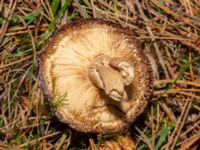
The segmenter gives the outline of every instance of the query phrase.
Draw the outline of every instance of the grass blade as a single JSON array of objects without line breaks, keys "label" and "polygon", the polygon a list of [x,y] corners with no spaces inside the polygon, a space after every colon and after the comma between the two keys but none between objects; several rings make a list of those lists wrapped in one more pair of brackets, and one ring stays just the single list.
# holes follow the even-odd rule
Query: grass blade
[{"label": "grass blade", "polygon": [[53,0],[51,6],[52,12],[55,17],[57,12],[58,11],[58,7],[60,2],[60,0]]}]

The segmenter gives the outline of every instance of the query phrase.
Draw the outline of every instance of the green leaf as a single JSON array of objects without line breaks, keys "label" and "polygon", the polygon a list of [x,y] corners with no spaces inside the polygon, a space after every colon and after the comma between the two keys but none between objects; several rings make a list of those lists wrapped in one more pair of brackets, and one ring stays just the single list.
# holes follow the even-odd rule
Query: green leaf
[{"label": "green leaf", "polygon": [[36,18],[37,17],[38,17],[40,13],[38,12],[36,12],[34,13],[27,17],[30,17],[28,18],[29,20],[27,23],[27,25],[31,24]]},{"label": "green leaf", "polygon": [[[24,16],[21,16],[22,19],[27,20],[28,20],[27,25],[28,25],[34,21],[39,14],[39,12],[33,12],[35,13],[30,13]],[[11,20],[16,21],[20,20],[18,19],[20,18],[16,15],[14,15],[11,19]]]},{"label": "green leaf", "polygon": [[117,14],[118,8],[118,0],[114,0],[114,8],[115,14]]},{"label": "green leaf", "polygon": [[4,21],[5,19],[4,18],[0,18],[0,23]]},{"label": "green leaf", "polygon": [[48,38],[51,34],[51,32],[50,32],[55,26],[55,24],[57,20],[67,9],[70,5],[71,4],[71,0],[66,0],[65,3],[61,8],[55,17],[53,21],[49,24],[47,30],[46,28],[43,40],[39,43],[39,45],[44,43]]},{"label": "green leaf", "polygon": [[68,16],[67,20],[70,21],[75,18],[78,14],[76,11],[72,11],[74,12],[69,16]]},{"label": "green leaf", "polygon": [[0,115],[0,128],[4,127],[3,126],[3,121],[4,123],[3,117],[4,116]]},{"label": "green leaf", "polygon": [[175,122],[169,122],[171,123],[167,124],[167,126],[166,126],[160,130],[158,132],[156,135],[156,137],[160,137],[159,138],[156,144],[155,149],[155,150],[159,150],[160,146],[165,142],[168,135],[169,133],[170,135],[170,132],[174,127],[176,125]]},{"label": "green leaf", "polygon": [[[33,22],[36,18],[38,16],[39,16],[40,13],[38,12],[32,12],[34,13],[30,13],[26,15],[22,16],[20,16],[21,18],[28,21],[27,24],[28,25]],[[20,20],[18,16],[19,15],[14,15],[11,17],[11,21],[12,21],[16,22]],[[7,19],[8,18],[0,18],[0,23]]]},{"label": "green leaf", "polygon": [[59,11],[57,15],[56,15],[54,19],[49,25],[46,32],[47,32],[47,33],[55,27],[55,23],[59,17],[63,14],[70,5],[71,1],[72,0],[66,0],[65,3]]},{"label": "green leaf", "polygon": [[55,17],[58,10],[58,5],[59,7],[60,0],[53,0],[51,4],[51,9],[54,16]]}]

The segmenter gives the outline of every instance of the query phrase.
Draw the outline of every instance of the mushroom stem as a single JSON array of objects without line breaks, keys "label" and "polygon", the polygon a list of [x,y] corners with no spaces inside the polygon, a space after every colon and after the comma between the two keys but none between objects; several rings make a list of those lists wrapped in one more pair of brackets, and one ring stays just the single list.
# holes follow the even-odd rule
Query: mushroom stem
[{"label": "mushroom stem", "polygon": [[128,97],[124,87],[130,85],[132,82],[134,78],[134,69],[132,65],[129,61],[124,58],[111,58],[107,56],[103,55],[99,55],[95,59],[91,64],[89,68],[89,78],[92,83],[99,88],[104,90],[105,94],[112,99],[118,101],[127,101]]},{"label": "mushroom stem", "polygon": [[123,78],[123,81],[125,85],[130,85],[132,82],[134,78],[134,70],[132,64],[131,66],[131,62],[124,58],[112,58],[110,61],[110,66],[118,70]]}]

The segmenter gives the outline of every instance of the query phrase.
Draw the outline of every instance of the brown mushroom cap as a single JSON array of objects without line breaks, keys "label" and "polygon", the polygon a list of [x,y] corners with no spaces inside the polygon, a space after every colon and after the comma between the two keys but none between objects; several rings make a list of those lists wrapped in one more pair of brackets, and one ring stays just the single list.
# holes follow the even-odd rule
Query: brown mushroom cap
[{"label": "brown mushroom cap", "polygon": [[[40,77],[43,91],[48,100],[55,104],[54,110],[57,117],[63,122],[80,131],[87,132],[118,132],[129,126],[136,118],[139,115],[143,112],[146,107],[152,91],[153,80],[152,71],[148,59],[141,49],[138,48],[137,42],[132,33],[132,32],[125,28],[111,22],[99,19],[89,19],[85,20],[80,20],[67,24],[57,31],[48,41],[41,56],[40,67]],[[119,64],[118,62],[127,62],[133,75],[127,83],[127,84],[123,82],[127,72],[123,73],[123,67],[121,71],[115,66]],[[111,92],[114,88],[122,90],[123,93],[118,93],[116,100],[115,99],[116,90],[112,94]],[[91,69],[93,69],[92,75],[90,74]],[[126,100],[122,100],[123,95]],[[95,80],[97,73],[98,79]],[[102,83],[97,82],[101,79]],[[107,86],[107,92],[105,86]]]}]

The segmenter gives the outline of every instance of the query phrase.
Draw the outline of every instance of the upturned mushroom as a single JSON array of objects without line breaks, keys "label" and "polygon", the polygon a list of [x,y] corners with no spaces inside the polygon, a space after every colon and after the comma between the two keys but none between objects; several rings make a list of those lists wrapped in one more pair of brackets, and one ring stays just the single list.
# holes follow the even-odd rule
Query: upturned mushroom
[{"label": "upturned mushroom", "polygon": [[153,82],[152,71],[148,59],[143,51],[138,46],[137,41],[130,30],[112,22],[100,19],[88,19],[84,20],[79,20],[65,25],[58,30],[48,41],[41,56],[40,67],[40,77],[44,94],[48,100],[56,104],[54,108],[55,115],[59,118],[60,121],[70,125],[71,127],[83,132],[96,132],[100,133],[121,131],[129,126],[145,109],[152,93],[152,88]]}]

